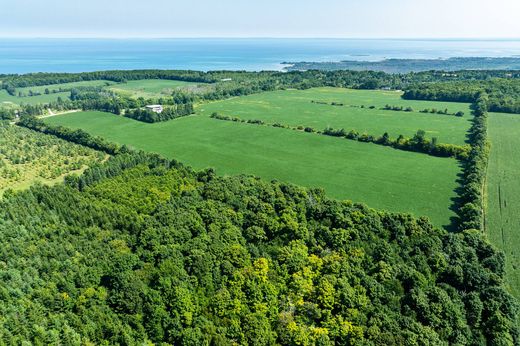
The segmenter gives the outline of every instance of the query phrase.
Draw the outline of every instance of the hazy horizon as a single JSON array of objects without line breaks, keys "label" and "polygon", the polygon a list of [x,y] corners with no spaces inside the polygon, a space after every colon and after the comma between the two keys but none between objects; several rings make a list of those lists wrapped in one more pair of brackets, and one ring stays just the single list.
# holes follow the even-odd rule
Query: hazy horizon
[{"label": "hazy horizon", "polygon": [[217,2],[202,0],[188,2],[175,0],[149,0],[145,2],[133,0],[91,0],[87,2],[56,0],[41,1],[37,0],[18,0],[2,4],[2,20],[0,24],[0,36],[4,38],[313,38],[386,39],[426,38],[439,39],[520,39],[520,26],[517,19],[520,8],[520,0],[439,0],[435,1],[417,0],[368,0],[361,2],[353,0],[324,0],[318,3],[308,0],[287,0],[282,2],[274,0],[265,0],[261,3],[227,0]]}]

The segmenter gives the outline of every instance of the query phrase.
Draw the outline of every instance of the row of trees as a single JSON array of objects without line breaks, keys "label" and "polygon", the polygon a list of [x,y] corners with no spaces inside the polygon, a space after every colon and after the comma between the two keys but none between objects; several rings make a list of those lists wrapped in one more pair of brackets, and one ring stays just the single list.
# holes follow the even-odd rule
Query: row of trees
[{"label": "row of trees", "polygon": [[456,234],[433,228],[426,218],[415,219],[408,215],[379,212],[362,205],[328,199],[323,192],[250,177],[219,177],[211,170],[196,173],[174,161],[139,152],[117,154],[106,163],[94,166],[81,176],[68,178],[65,184],[52,187],[36,186],[21,193],[8,193],[0,203],[0,288],[4,321],[0,325],[0,341],[6,344],[82,344],[247,345],[399,345],[414,344],[505,345],[519,343],[518,327],[514,323],[518,311],[515,301],[502,287],[504,258],[487,243],[478,232],[468,231]]},{"label": "row of trees", "polygon": [[46,124],[42,121],[32,116],[22,116],[17,124],[17,125],[46,134],[52,135],[62,139],[88,147],[96,150],[105,152],[111,155],[127,152],[129,148],[108,141],[101,137],[95,137],[80,129],[74,130],[61,126],[51,126]]},{"label": "row of trees", "polygon": [[427,139],[425,131],[419,130],[411,139],[400,135],[395,139],[390,138],[389,134],[386,132],[381,136],[375,136],[365,133],[360,133],[355,130],[347,131],[343,128],[339,129],[328,127],[322,131],[309,127],[300,126],[294,127],[278,123],[267,124],[261,120],[253,119],[244,120],[237,117],[232,117],[213,113],[210,117],[215,119],[253,124],[270,126],[326,135],[330,136],[343,138],[393,147],[397,149],[424,153],[435,156],[444,157],[454,157],[458,159],[465,160],[468,156],[470,150],[469,146],[462,146],[451,144],[438,143],[437,138],[433,137],[431,140]]},{"label": "row of trees", "polygon": [[178,104],[174,106],[170,106],[163,109],[162,113],[157,113],[149,109],[144,108],[138,108],[134,110],[127,109],[124,114],[124,116],[140,121],[149,123],[153,123],[157,122],[166,121],[193,114],[194,110],[193,104],[189,103],[184,104]]},{"label": "row of trees", "polygon": [[471,147],[468,157],[465,161],[463,176],[463,182],[460,197],[459,215],[461,220],[460,229],[483,229],[483,192],[489,153],[489,144],[487,140],[487,113],[489,98],[486,93],[480,93],[474,105],[474,118],[472,126],[470,130],[469,139]]}]

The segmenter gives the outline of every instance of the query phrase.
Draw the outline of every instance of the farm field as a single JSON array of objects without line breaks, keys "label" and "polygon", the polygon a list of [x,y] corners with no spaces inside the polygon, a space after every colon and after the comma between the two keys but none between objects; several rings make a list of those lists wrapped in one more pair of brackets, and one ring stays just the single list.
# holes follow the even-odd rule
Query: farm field
[{"label": "farm field", "polygon": [[56,101],[58,97],[65,99],[70,97],[70,92],[65,92],[49,94],[44,94],[35,96],[31,96],[23,97],[13,96],[7,93],[7,91],[2,89],[0,92],[0,107],[16,107],[21,104],[29,104],[31,105],[44,104],[48,103],[52,101]]},{"label": "farm field", "polygon": [[520,145],[520,139],[517,132],[520,127],[520,115],[514,114],[490,113],[488,119],[488,130],[491,143],[491,148],[487,178],[487,207],[485,228],[490,240],[506,254],[506,279],[512,292],[516,297],[520,298],[520,202],[520,153],[518,149]]},{"label": "farm field", "polygon": [[[270,123],[280,123],[293,126],[308,126],[320,131],[329,126],[338,129],[353,130],[372,135],[379,136],[386,132],[394,139],[401,134],[407,137],[411,137],[420,129],[425,130],[428,138],[436,137],[440,143],[448,143],[461,145],[465,143],[467,131],[471,125],[471,120],[469,104],[461,103],[405,100],[401,99],[401,93],[393,91],[356,90],[340,88],[314,88],[307,90],[291,90],[268,92],[209,103],[200,105],[197,109],[199,113],[210,116],[214,111],[222,115],[234,116],[244,119],[258,119]],[[448,109],[449,113],[464,112],[466,116],[460,117],[445,115],[419,113],[425,108],[429,109],[434,108],[441,110]],[[394,106],[412,107],[414,112],[379,110],[387,104]],[[345,106],[331,106],[332,102],[343,103]],[[325,102],[329,104],[312,103],[311,101]],[[368,106],[375,106],[375,109],[369,109]],[[363,105],[365,108],[354,107]]]},{"label": "farm field", "polygon": [[94,135],[98,135],[115,142],[177,159],[197,169],[212,167],[220,174],[252,174],[267,179],[275,179],[309,187],[323,187],[331,197],[366,203],[370,207],[399,212],[411,212],[417,216],[428,215],[437,226],[448,225],[453,214],[450,210],[451,198],[455,197],[456,175],[461,171],[456,160],[397,150],[388,147],[282,129],[215,120],[205,116],[192,116],[166,122],[147,124],[111,114],[99,112],[82,112],[46,118],[46,123],[82,129]]},{"label": "farm field", "polygon": [[150,98],[165,96],[170,96],[175,89],[188,89],[192,91],[196,91],[199,89],[204,89],[210,87],[210,84],[186,82],[182,81],[172,80],[150,79],[144,80],[129,81],[125,83],[119,83],[108,88],[115,92],[126,96]]},{"label": "farm field", "polygon": [[36,182],[47,184],[61,181],[65,175],[72,173],[79,173],[91,164],[104,159],[106,154],[47,135],[9,124],[0,121],[0,195],[8,188],[15,190],[23,189]]},{"label": "farm field", "polygon": [[16,92],[21,92],[26,96],[30,91],[44,94],[47,88],[50,92],[59,92],[59,90],[63,90],[67,91],[74,88],[83,87],[100,87],[107,86],[115,84],[115,83],[111,81],[101,80],[95,80],[91,81],[86,81],[66,83],[46,85],[40,86],[36,86],[21,88],[16,88]]}]

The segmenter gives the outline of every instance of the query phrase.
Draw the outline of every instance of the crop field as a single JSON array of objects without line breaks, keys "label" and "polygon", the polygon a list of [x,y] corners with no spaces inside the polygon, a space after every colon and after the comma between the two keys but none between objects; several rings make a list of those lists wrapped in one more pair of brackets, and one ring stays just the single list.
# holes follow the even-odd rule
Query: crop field
[{"label": "crop field", "polygon": [[397,150],[377,145],[283,129],[216,120],[200,115],[181,118],[173,121],[149,124],[103,112],[82,112],[52,117],[44,120],[50,124],[82,129],[94,135],[98,135],[115,142],[177,159],[197,169],[213,167],[221,174],[252,174],[267,179],[275,179],[309,187],[322,187],[332,197],[366,203],[371,207],[400,212],[413,212],[416,216],[427,215],[438,226],[448,225],[453,214],[450,210],[451,198],[455,197],[456,175],[461,171],[456,160]]},{"label": "crop field", "polygon": [[50,136],[16,126],[1,122],[0,127],[0,195],[8,188],[15,190],[22,189],[36,182],[48,184],[60,181],[66,175],[72,173],[79,173],[92,163],[102,161],[106,154]]},{"label": "crop field", "polygon": [[520,299],[520,163],[520,139],[518,130],[520,126],[520,116],[515,114],[490,113],[488,119],[488,128],[491,144],[491,148],[487,179],[487,207],[485,228],[490,240],[506,253],[506,278],[511,291]]},{"label": "crop field", "polygon": [[[407,137],[411,137],[420,129],[426,131],[427,137],[436,137],[440,143],[448,143],[461,145],[465,143],[467,131],[471,125],[471,118],[469,104],[461,103],[402,100],[400,92],[388,91],[354,90],[341,88],[315,88],[307,90],[291,90],[268,92],[204,104],[198,106],[198,112],[205,115],[210,115],[214,112],[224,115],[235,116],[244,119],[258,119],[268,123],[279,123],[292,126],[308,126],[320,131],[329,126],[337,129],[354,130],[376,136],[388,132],[391,137],[396,138],[401,134]],[[465,113],[463,117],[419,112],[420,110],[433,108],[440,110],[448,109],[449,114],[461,111]],[[386,110],[379,109],[388,105],[393,106],[412,107],[412,112]],[[343,106],[332,106],[332,102],[343,104]],[[376,107],[370,110],[370,106]],[[328,104],[316,103],[323,102]]]},{"label": "crop field", "polygon": [[68,91],[74,88],[83,87],[101,87],[108,86],[114,84],[114,82],[102,80],[94,80],[92,81],[86,81],[66,83],[46,85],[40,86],[36,86],[21,88],[16,88],[16,92],[21,92],[25,95],[28,95],[30,91],[38,93],[44,94],[47,88],[50,92],[58,92],[61,90]]},{"label": "crop field", "polygon": [[172,92],[177,89],[181,89],[193,91],[204,90],[211,87],[211,84],[197,83],[188,82],[173,80],[150,79],[146,80],[129,81],[126,83],[120,83],[109,87],[109,89],[125,96],[151,98],[171,95]]}]

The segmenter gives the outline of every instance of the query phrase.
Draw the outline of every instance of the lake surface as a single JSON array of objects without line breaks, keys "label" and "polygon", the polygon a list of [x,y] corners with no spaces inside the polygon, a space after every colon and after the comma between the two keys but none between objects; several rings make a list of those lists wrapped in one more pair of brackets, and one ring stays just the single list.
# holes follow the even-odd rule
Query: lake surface
[{"label": "lake surface", "polygon": [[373,61],[388,58],[435,58],[484,56],[489,57],[503,57],[520,56],[520,40],[464,40],[360,39],[0,39],[0,73],[59,72],[74,72],[117,69],[153,69],[232,70],[282,70],[286,61],[311,61],[316,62],[350,60],[364,60]]}]

